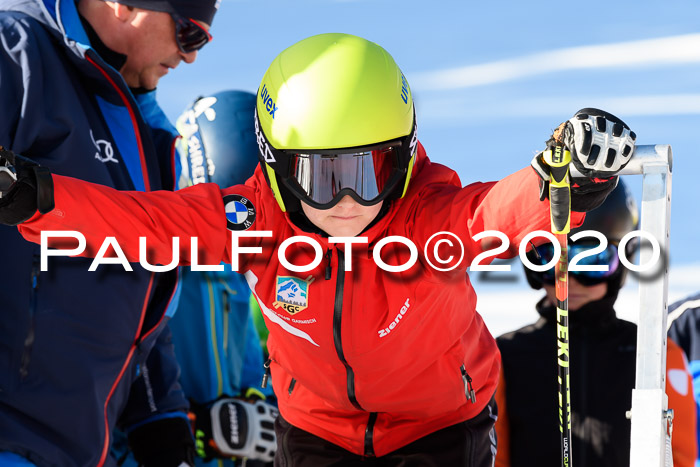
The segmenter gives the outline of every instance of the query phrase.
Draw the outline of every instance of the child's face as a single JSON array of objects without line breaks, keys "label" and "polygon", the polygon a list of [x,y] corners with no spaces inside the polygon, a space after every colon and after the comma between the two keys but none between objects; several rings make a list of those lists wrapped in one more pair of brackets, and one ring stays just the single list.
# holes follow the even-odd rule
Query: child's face
[{"label": "child's face", "polygon": [[332,208],[323,210],[316,209],[306,204],[302,201],[301,205],[304,213],[309,220],[311,222],[330,236],[337,237],[354,237],[361,233],[375,218],[378,214],[382,206],[383,201],[371,206],[362,206],[349,196],[345,196],[335,205]]},{"label": "child's face", "polygon": [[[605,282],[590,286],[585,286],[579,283],[573,275],[569,275],[568,294],[568,307],[571,312],[579,309],[588,303],[602,299],[606,295],[608,284]],[[555,286],[545,284],[544,288],[547,294],[548,299],[551,303],[556,304],[556,299]]]}]

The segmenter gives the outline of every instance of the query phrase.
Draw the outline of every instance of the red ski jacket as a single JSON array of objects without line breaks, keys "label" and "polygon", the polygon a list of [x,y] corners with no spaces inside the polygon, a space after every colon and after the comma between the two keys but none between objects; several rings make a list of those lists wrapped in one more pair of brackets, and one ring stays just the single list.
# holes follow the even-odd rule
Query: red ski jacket
[{"label": "red ski jacket", "polygon": [[[262,252],[239,254],[239,270],[244,273],[264,315],[270,333],[268,343],[271,375],[281,414],[289,423],[358,454],[382,456],[430,433],[476,416],[493,396],[499,376],[500,360],[496,344],[476,309],[476,296],[465,271],[477,255],[500,244],[500,240],[473,241],[472,236],[492,229],[508,235],[511,245],[501,256],[513,256],[527,232],[550,229],[548,202],[539,202],[538,176],[528,167],[495,183],[476,183],[463,187],[455,171],[429,161],[420,145],[414,175],[405,198],[392,203],[388,213],[359,236],[368,238],[368,243],[353,245],[351,255],[343,244],[331,243],[323,234],[304,231],[279,209],[259,167],[248,183],[221,190],[214,184],[203,184],[175,192],[123,192],[64,177],[54,176],[56,209],[45,216],[38,215],[19,227],[25,238],[39,243],[41,230],[75,230],[87,237],[87,256],[95,255],[106,236],[114,236],[129,261],[139,261],[139,235],[147,238],[149,264],[170,264],[173,258],[172,237],[180,237],[180,264],[191,264],[190,237],[198,237],[199,265],[232,261],[232,232],[271,231],[271,237],[240,239],[244,247],[260,247]],[[439,258],[427,256],[435,267],[458,266],[450,272],[439,271],[427,261],[423,250],[432,235],[443,230],[454,234],[464,245],[464,258],[444,241],[438,247]],[[383,271],[373,257],[377,250],[388,265],[402,265],[410,259],[409,249],[396,241],[377,249],[379,240],[398,235],[416,244],[418,262],[404,272]],[[286,250],[285,257],[295,265],[307,265],[317,258],[312,270],[298,273],[283,267],[277,256],[281,243],[293,236],[304,236],[317,242],[322,251],[316,252],[306,243],[294,243]],[[572,223],[579,226],[584,214],[573,213]],[[472,387],[476,398],[469,399]]]}]

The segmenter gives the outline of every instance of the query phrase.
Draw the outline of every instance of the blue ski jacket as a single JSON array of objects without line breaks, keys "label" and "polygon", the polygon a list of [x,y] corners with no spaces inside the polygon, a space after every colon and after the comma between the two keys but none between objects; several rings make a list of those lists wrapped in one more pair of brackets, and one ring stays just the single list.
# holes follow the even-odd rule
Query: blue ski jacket
[{"label": "blue ski jacket", "polygon": [[264,390],[260,388],[263,373],[263,355],[258,334],[251,315],[250,304],[250,290],[243,276],[232,271],[212,272],[195,272],[183,267],[180,299],[177,311],[170,324],[176,346],[175,351],[181,370],[180,382],[186,395],[200,404],[212,401],[222,395],[237,396],[246,388],[256,388],[266,396],[273,395],[269,386]]},{"label": "blue ski jacket", "polygon": [[[128,273],[119,265],[102,265],[94,272],[88,271],[91,260],[83,258],[51,257],[46,272],[40,271],[40,247],[23,240],[15,228],[0,225],[0,452],[17,454],[40,466],[114,465],[108,453],[112,429],[125,411],[131,385],[143,371],[146,358],[155,345],[159,362],[157,378],[151,370],[149,381],[139,377],[135,388],[143,388],[143,395],[130,398],[128,410],[129,420],[142,420],[163,414],[174,417],[188,406],[177,380],[177,365],[166,324],[176,295],[177,272],[153,274],[137,265]],[[174,151],[175,131],[155,101],[155,92],[134,95],[118,73],[91,46],[73,0],[4,0],[0,6],[0,144],[49,167],[52,171],[120,189],[150,191],[175,187]]]},{"label": "blue ski jacket", "polygon": [[[689,367],[693,383],[693,389],[696,406],[696,413],[700,418],[700,293],[699,293],[683,299],[669,306],[668,325],[668,336],[682,348],[686,355],[689,361]],[[697,435],[698,446],[700,446],[700,424],[699,422],[696,435]],[[695,467],[700,467],[700,459],[696,459]]]}]

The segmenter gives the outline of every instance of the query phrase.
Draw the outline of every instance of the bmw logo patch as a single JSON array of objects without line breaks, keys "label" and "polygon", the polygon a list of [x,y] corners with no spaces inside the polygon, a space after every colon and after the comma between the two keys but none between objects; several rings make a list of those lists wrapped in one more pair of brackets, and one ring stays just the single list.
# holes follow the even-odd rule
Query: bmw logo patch
[{"label": "bmw logo patch", "polygon": [[237,231],[246,230],[250,228],[255,221],[256,211],[251,201],[241,195],[233,194],[224,196],[223,200],[225,207],[227,222],[227,226],[228,230]]}]

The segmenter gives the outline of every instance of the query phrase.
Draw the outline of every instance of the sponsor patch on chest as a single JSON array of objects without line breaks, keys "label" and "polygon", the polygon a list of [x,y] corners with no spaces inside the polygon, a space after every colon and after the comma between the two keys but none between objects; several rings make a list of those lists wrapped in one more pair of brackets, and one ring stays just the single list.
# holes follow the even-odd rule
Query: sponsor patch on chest
[{"label": "sponsor patch on chest", "polygon": [[276,281],[274,307],[279,308],[281,307],[290,314],[293,315],[307,308],[309,303],[309,287],[315,277],[309,276],[306,280],[291,276],[277,276]]}]

